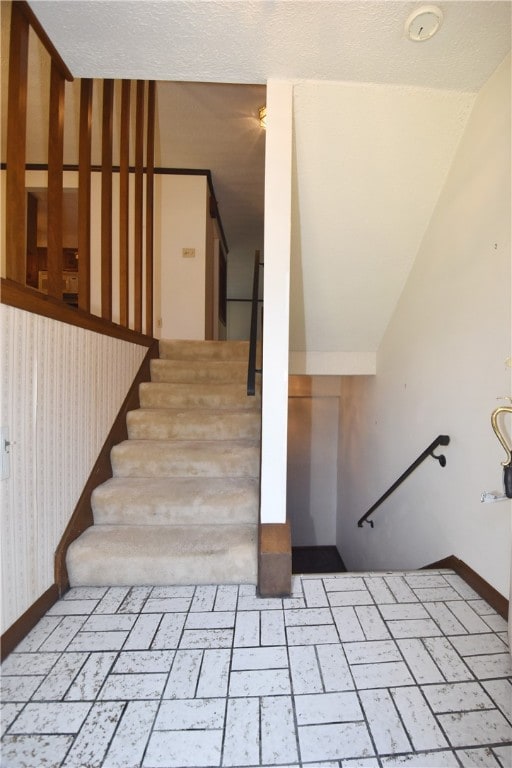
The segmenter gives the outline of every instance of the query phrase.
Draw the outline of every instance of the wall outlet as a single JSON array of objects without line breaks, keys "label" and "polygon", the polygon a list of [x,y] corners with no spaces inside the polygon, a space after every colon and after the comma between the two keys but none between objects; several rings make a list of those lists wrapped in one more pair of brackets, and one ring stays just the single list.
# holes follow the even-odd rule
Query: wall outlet
[{"label": "wall outlet", "polygon": [[194,258],[196,254],[195,248],[182,248],[182,257],[185,258]]}]

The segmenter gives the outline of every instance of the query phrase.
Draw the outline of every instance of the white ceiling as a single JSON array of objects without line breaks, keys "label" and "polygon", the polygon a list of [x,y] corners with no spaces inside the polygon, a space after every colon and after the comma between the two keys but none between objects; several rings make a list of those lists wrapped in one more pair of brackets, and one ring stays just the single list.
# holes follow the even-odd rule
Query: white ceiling
[{"label": "white ceiling", "polygon": [[74,76],[160,79],[158,90],[159,124],[158,163],[211,169],[232,257],[230,264],[232,293],[246,294],[253,248],[262,246],[264,140],[255,117],[268,78],[276,77],[295,80],[295,158],[291,325],[291,350],[332,355],[332,369],[318,372],[338,373],[336,353],[375,352],[406,279],[435,206],[476,94],[511,49],[511,3],[474,0],[439,2],[445,20],[438,35],[426,43],[413,43],[404,36],[404,20],[423,3],[363,0],[204,0],[120,1],[45,0],[31,4]]},{"label": "white ceiling", "polygon": [[463,90],[478,90],[510,49],[510,3],[487,0],[445,1],[440,3],[445,17],[441,32],[427,44],[410,43],[403,34],[404,21],[411,11],[422,3],[366,0],[188,0],[99,0],[32,0],[31,5],[74,75],[80,77],[104,77],[264,84],[270,78],[333,80],[404,84]]}]

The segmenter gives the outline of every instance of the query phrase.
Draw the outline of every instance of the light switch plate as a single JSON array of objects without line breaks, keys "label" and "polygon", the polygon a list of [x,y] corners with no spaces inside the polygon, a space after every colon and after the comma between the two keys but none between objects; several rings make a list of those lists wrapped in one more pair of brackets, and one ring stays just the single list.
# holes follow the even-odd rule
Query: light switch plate
[{"label": "light switch plate", "polygon": [[7,427],[0,427],[0,479],[7,479],[10,475],[10,451],[9,432]]},{"label": "light switch plate", "polygon": [[182,251],[182,257],[185,258],[194,258],[195,256],[195,248],[183,248]]}]

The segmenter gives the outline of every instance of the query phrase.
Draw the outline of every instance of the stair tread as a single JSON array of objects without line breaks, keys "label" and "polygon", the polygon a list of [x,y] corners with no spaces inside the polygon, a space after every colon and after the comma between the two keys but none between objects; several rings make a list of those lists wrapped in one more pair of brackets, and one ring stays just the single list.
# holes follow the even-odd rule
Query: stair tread
[{"label": "stair tread", "polygon": [[115,451],[121,447],[125,450],[143,450],[141,451],[172,449],[176,448],[181,451],[189,449],[195,452],[200,450],[202,444],[210,450],[222,452],[223,447],[228,451],[246,447],[255,448],[259,446],[259,440],[247,438],[245,439],[213,440],[159,439],[150,440],[138,439],[129,439],[117,444],[112,450]]},{"label": "stair tread", "polygon": [[216,408],[220,409],[227,408],[259,410],[261,406],[261,397],[258,391],[255,396],[247,396],[245,383],[230,384],[154,382],[145,382],[139,386],[139,398],[141,407],[146,408],[156,407],[190,409]]},{"label": "stair tread", "polygon": [[244,383],[247,377],[247,361],[237,361],[212,359],[196,360],[179,360],[158,358],[151,361],[151,381],[156,382],[165,382],[172,383],[189,382],[198,383],[202,382],[221,383],[231,383],[237,381]]},{"label": "stair tread", "polygon": [[246,408],[234,406],[230,408],[215,408],[199,407],[192,409],[180,407],[151,407],[145,406],[128,412],[128,415],[134,415],[136,418],[138,414],[151,416],[152,415],[171,418],[182,418],[192,419],[211,418],[224,419],[234,415],[244,419],[259,420],[260,416],[258,411],[248,411]]},{"label": "stair tread", "polygon": [[249,349],[249,341],[210,341],[188,340],[169,340],[163,339],[159,341],[160,358],[165,359],[192,359],[196,360],[210,359],[214,358],[218,359],[243,360],[247,362]]},{"label": "stair tread", "polygon": [[94,490],[91,500],[95,524],[112,524],[171,525],[190,524],[203,526],[214,521],[219,525],[256,523],[258,519],[259,485],[257,478],[204,478],[200,477],[146,478],[112,478]]},{"label": "stair tread", "polygon": [[251,409],[183,409],[141,408],[127,414],[128,439],[156,439],[163,440],[167,439],[214,440],[239,439],[259,439],[261,422],[259,411]]},{"label": "stair tread", "polygon": [[259,441],[253,440],[127,440],[113,447],[111,454],[111,462],[114,476],[151,477],[166,476],[193,476],[228,477],[237,476],[256,477],[259,472]]},{"label": "stair tread", "polygon": [[122,526],[96,525],[89,528],[69,546],[68,555],[71,586],[108,584],[113,585],[152,584],[215,583],[256,583],[256,569],[257,525],[207,526],[148,526],[130,525]]}]

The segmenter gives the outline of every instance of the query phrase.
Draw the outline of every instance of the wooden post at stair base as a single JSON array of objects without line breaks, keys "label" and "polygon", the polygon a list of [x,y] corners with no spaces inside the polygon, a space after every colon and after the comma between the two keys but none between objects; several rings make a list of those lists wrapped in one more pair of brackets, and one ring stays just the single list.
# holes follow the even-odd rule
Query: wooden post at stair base
[{"label": "wooden post at stair base", "polygon": [[258,591],[260,597],[270,597],[289,596],[291,592],[291,577],[292,573],[291,552],[291,535],[290,524],[288,522],[281,524],[259,524]]},{"label": "wooden post at stair base", "polygon": [[49,129],[48,162],[48,206],[47,229],[47,259],[48,281],[48,295],[62,300],[63,292],[62,272],[63,266],[63,151],[64,129],[64,94],[65,80],[56,64],[52,60],[50,80],[50,106]]},{"label": "wooden post at stair base", "polygon": [[29,24],[26,18],[21,12],[17,3],[11,3],[11,15],[7,128],[7,145],[6,152],[7,168],[6,191],[6,277],[24,285],[26,278],[25,257],[26,210],[25,189],[27,99],[28,45]]},{"label": "wooden post at stair base", "polygon": [[90,312],[90,272],[91,250],[90,244],[91,218],[91,155],[92,133],[92,105],[93,83],[92,79],[81,79],[80,105],[79,142],[79,179],[78,202],[78,270],[79,291],[78,308]]}]

